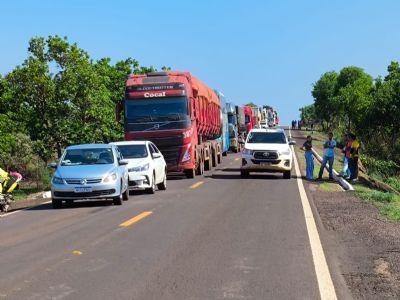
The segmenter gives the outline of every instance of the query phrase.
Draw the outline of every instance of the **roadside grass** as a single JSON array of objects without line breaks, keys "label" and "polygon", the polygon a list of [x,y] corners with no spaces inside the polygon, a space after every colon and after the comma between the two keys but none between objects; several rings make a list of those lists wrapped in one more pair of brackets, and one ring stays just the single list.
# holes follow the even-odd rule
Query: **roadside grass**
[{"label": "roadside grass", "polygon": [[[355,195],[362,200],[371,203],[377,207],[382,215],[388,219],[394,221],[400,221],[400,196],[393,193],[376,190],[370,188],[358,182],[352,184],[355,190]],[[323,153],[323,148],[322,144],[326,137],[323,133],[315,131],[313,133],[310,131],[304,131],[301,133],[305,136],[310,135],[314,138],[313,147],[320,155]],[[400,177],[398,176],[385,177],[378,173],[368,174],[374,178],[384,182],[400,192]],[[340,149],[336,148],[335,151],[335,159],[334,168],[339,174],[343,167],[343,155]],[[322,191],[331,191],[332,186],[325,182],[319,185],[319,189]],[[314,171],[314,175],[317,176],[319,168],[317,163]]]},{"label": "roadside grass", "polygon": [[[302,135],[304,135],[305,138],[307,135],[311,135],[313,139],[313,147],[322,158],[324,152],[323,143],[326,139],[328,137],[324,133],[316,131],[311,131],[305,130],[307,131],[300,131]],[[340,174],[343,169],[343,154],[339,148],[335,148],[335,157],[334,164],[333,168]]]},{"label": "roadside grass", "polygon": [[400,177],[390,177],[386,179],[384,179],[384,182],[391,186],[393,188],[400,192]]},{"label": "roadside grass", "polygon": [[14,197],[14,198],[16,201],[28,199],[27,198],[31,195],[42,191],[39,189],[32,187],[25,187],[13,191],[12,194]]},{"label": "roadside grass", "polygon": [[385,192],[380,191],[371,189],[363,185],[357,183],[354,184],[355,192],[356,196],[363,200],[371,203],[375,205],[379,209],[382,214],[390,220],[396,221],[400,221],[400,196],[393,193]]},{"label": "roadside grass", "polygon": [[[341,190],[340,186],[336,183],[335,182],[331,182],[325,181],[327,182],[322,182],[318,184],[318,188],[320,191],[329,192],[334,192],[341,191]],[[295,151],[296,151],[300,169],[302,176],[305,176],[306,165],[306,161],[304,155],[304,151],[300,150],[301,145],[296,145],[295,147]],[[314,160],[314,178],[317,178],[321,166],[319,162],[315,159]],[[324,174],[327,178],[328,176],[326,169],[325,171],[324,169]]]}]

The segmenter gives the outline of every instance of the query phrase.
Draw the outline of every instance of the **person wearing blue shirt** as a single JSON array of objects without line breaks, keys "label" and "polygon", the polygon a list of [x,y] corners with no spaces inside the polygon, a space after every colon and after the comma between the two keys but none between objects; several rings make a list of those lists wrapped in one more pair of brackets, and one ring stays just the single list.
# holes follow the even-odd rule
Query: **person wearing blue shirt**
[{"label": "person wearing blue shirt", "polygon": [[329,163],[329,179],[332,180],[333,178],[333,173],[332,175],[333,170],[334,156],[334,150],[336,146],[336,142],[333,138],[333,133],[329,131],[328,135],[328,139],[324,141],[324,152],[323,159],[319,173],[318,180],[322,180],[322,175],[327,163]]}]

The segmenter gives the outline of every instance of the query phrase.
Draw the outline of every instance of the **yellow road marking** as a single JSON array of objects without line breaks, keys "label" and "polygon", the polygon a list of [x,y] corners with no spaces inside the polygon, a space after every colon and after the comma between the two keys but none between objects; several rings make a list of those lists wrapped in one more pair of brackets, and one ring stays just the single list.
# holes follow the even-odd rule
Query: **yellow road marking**
[{"label": "yellow road marking", "polygon": [[234,161],[237,161],[241,159],[238,157],[234,159],[236,160]]},{"label": "yellow road marking", "polygon": [[124,222],[119,225],[121,227],[127,227],[135,223],[148,216],[152,214],[152,211],[146,211]]},{"label": "yellow road marking", "polygon": [[204,182],[202,181],[200,181],[190,186],[190,189],[195,189],[202,185]]},{"label": "yellow road marking", "polygon": [[78,250],[74,250],[73,252],[72,250],[72,254],[77,255],[82,255],[82,252]]}]

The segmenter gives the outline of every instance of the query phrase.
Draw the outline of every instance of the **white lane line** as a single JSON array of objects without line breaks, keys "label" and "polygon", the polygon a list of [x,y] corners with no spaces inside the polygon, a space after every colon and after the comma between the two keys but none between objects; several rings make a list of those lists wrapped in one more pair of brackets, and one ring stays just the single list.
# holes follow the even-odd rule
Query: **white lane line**
[{"label": "white lane line", "polygon": [[[309,201],[305,191],[301,176],[300,170],[294,150],[294,146],[291,146],[292,151],[293,155],[298,186],[303,209],[311,250],[320,294],[321,300],[328,299],[337,299],[337,298],[334,286],[329,270],[315,221]],[[291,132],[289,126],[289,136],[291,139]]]},{"label": "white lane line", "polygon": [[44,204],[48,204],[52,202],[50,201],[46,201],[48,202],[44,202],[40,204],[30,207],[29,207],[22,209],[10,212],[0,215],[0,218],[2,218],[16,214],[22,211],[28,210],[33,208]]}]

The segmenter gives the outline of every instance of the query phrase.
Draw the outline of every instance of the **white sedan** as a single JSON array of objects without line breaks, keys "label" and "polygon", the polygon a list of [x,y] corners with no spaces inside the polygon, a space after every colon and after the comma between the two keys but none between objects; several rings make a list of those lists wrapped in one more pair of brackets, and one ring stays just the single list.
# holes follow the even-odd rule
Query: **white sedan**
[{"label": "white sedan", "polygon": [[129,190],[144,190],[148,193],[153,194],[157,188],[160,190],[166,190],[167,186],[167,168],[166,163],[162,154],[156,146],[151,141],[122,141],[111,143],[117,146],[121,153],[124,160],[128,161],[129,185]]}]

